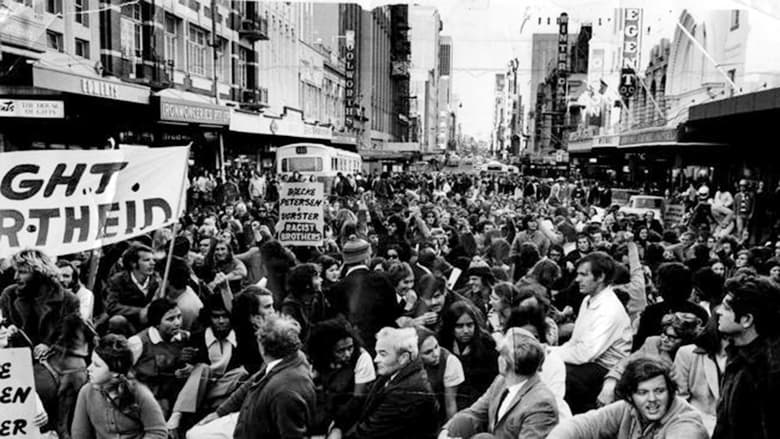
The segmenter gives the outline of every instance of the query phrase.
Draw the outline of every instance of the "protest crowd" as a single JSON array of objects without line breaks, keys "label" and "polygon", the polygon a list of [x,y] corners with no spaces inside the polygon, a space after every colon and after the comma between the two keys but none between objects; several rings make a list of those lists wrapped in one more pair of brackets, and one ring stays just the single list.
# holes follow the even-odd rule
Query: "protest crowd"
[{"label": "protest crowd", "polygon": [[324,223],[319,245],[292,246],[278,240],[279,204],[285,181],[252,171],[220,181],[207,173],[191,177],[186,213],[175,226],[83,253],[54,257],[30,248],[0,261],[0,346],[29,348],[33,358],[38,412],[33,422],[45,434],[63,439],[152,438],[210,439],[377,438],[780,438],[780,241],[770,220],[778,201],[741,181],[733,196],[725,186],[713,191],[700,181],[674,195],[685,206],[685,214],[674,224],[650,214],[630,216],[613,206],[608,183],[585,184],[577,179],[457,174],[399,174],[339,175],[323,201]]}]

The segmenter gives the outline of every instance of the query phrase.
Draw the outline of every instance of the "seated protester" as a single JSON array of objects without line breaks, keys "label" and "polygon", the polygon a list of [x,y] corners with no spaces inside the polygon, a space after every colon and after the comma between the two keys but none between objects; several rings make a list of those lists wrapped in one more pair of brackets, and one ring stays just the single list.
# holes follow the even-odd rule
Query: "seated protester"
[{"label": "seated protester", "polygon": [[439,425],[442,425],[458,411],[456,397],[459,385],[465,381],[464,371],[459,359],[445,348],[440,346],[435,333],[423,327],[417,327],[418,344],[419,354],[425,368],[426,374],[439,407]]},{"label": "seated protester", "polygon": [[672,376],[671,366],[662,360],[644,357],[631,361],[628,365],[616,388],[620,400],[604,407],[562,421],[549,435],[548,439],[587,439],[605,437],[620,439],[631,439],[639,437],[649,437],[663,439],[683,438],[690,439],[705,439],[709,437],[697,411],[680,397],[675,395],[677,388]]},{"label": "seated protester", "polygon": [[232,248],[230,244],[223,240],[218,240],[214,246],[210,254],[206,257],[207,275],[203,280],[206,281],[209,288],[216,293],[223,293],[228,291],[232,294],[241,291],[244,281],[247,276],[247,269],[243,262],[234,256]]},{"label": "seated protester", "polygon": [[155,300],[149,305],[148,318],[150,326],[129,339],[128,346],[132,353],[132,363],[135,376],[138,380],[148,386],[160,404],[164,414],[168,415],[179,391],[192,368],[187,368],[181,353],[189,337],[189,333],[181,329],[182,321],[181,311],[177,308],[176,304],[167,299],[163,298]]},{"label": "seated protester", "polygon": [[495,278],[488,265],[483,262],[479,263],[472,263],[467,271],[468,285],[465,290],[460,293],[472,302],[480,311],[485,318],[490,310],[489,299],[492,287],[495,283]]},{"label": "seated protester", "polygon": [[84,321],[78,314],[73,313],[64,317],[63,321],[60,327],[61,334],[51,348],[33,364],[33,371],[35,382],[35,391],[43,405],[42,407],[48,415],[50,422],[41,428],[43,434],[50,430],[63,439],[69,439],[73,415],[79,391],[88,380],[87,369],[90,359],[90,354],[94,346],[94,339],[96,335],[91,325]]},{"label": "seated protester", "polygon": [[607,373],[598,401],[600,405],[606,405],[615,401],[615,388],[628,363],[636,358],[645,357],[657,358],[673,364],[677,352],[680,347],[691,344],[701,330],[702,322],[698,317],[687,313],[668,314],[663,318],[661,335],[648,337],[640,349],[622,360]]},{"label": "seated protester", "polygon": [[329,304],[321,290],[322,280],[318,266],[311,263],[305,263],[294,266],[288,275],[288,294],[281,306],[281,313],[291,316],[301,325],[301,340],[305,345],[308,339],[311,326],[330,317],[332,312]]},{"label": "seated protester", "polygon": [[203,329],[193,334],[188,343],[188,348],[183,349],[182,356],[192,368],[188,378],[177,398],[167,424],[168,430],[178,430],[184,414],[191,419],[185,419],[190,426],[201,417],[214,410],[233,392],[248,375],[247,371],[241,366],[236,350],[237,345],[236,334],[231,325],[230,316],[222,296],[214,294],[207,299],[205,307],[201,309],[199,320]]},{"label": "seated protester", "polygon": [[90,382],[81,388],[78,395],[70,437],[77,438],[109,439],[120,437],[130,439],[164,439],[168,436],[162,411],[153,394],[145,385],[129,377],[133,356],[126,339],[119,335],[109,334],[102,338],[93,352],[88,372]]},{"label": "seated protester", "polygon": [[316,405],[316,396],[311,374],[311,367],[300,349],[302,345],[299,338],[300,326],[294,319],[283,315],[271,315],[266,318],[258,332],[258,339],[266,364],[262,370],[255,374],[213,412],[207,416],[187,433],[187,439],[214,438],[254,439],[259,438],[279,438],[302,439],[309,436],[314,417],[313,411]]},{"label": "seated protester", "polygon": [[414,326],[423,326],[433,331],[434,333],[438,331],[441,326],[441,316],[444,309],[451,303],[463,298],[453,292],[449,292],[447,286],[446,281],[444,277],[430,274],[425,274],[419,282],[418,299],[413,312],[414,317],[410,323]]},{"label": "seated protester", "polygon": [[413,316],[413,312],[417,301],[417,292],[413,289],[415,282],[414,273],[410,265],[406,262],[393,262],[386,271],[388,278],[395,289],[399,316],[397,323],[401,326],[405,326]]},{"label": "seated protester", "polygon": [[80,281],[80,270],[73,262],[65,260],[60,260],[56,262],[59,269],[59,280],[64,289],[76,295],[79,301],[79,314],[86,322],[92,322],[95,300],[93,292],[86,288]]},{"label": "seated protester", "polygon": [[314,412],[314,420],[309,430],[312,435],[325,435],[331,423],[338,419],[348,417],[352,399],[359,397],[367,392],[367,386],[376,379],[374,365],[370,355],[361,345],[347,321],[341,317],[320,322],[313,326],[309,340],[308,352],[312,363],[315,387],[317,392],[317,406]]},{"label": "seated protester", "polygon": [[727,349],[728,357],[725,367],[722,371],[720,397],[717,408],[717,421],[712,437],[716,439],[745,437],[745,432],[751,432],[751,438],[767,439],[780,437],[780,407],[777,396],[780,392],[778,376],[779,364],[777,333],[778,299],[780,295],[780,287],[766,278],[754,275],[739,275],[726,282],[726,294],[721,305],[716,310],[718,317],[718,330],[729,339],[730,345]]},{"label": "seated protester", "polygon": [[246,288],[234,297],[232,302],[231,325],[236,334],[237,347],[236,354],[241,364],[251,375],[260,370],[264,363],[257,342],[257,332],[267,317],[276,313],[274,306],[273,292],[265,288],[253,285]]},{"label": "seated protester", "polygon": [[644,267],[641,263],[639,255],[639,250],[632,233],[628,232],[624,232],[625,244],[618,247],[616,251],[620,256],[618,259],[622,266],[618,266],[612,283],[614,287],[618,287],[626,292],[629,297],[626,306],[632,325],[637,322],[641,314],[646,308],[648,304],[647,297]]},{"label": "seated protester", "polygon": [[609,284],[613,276],[615,263],[610,256],[602,252],[592,252],[578,262],[576,281],[582,294],[587,295],[580,308],[571,337],[565,344],[552,348],[566,364],[566,400],[574,414],[582,413],[595,407],[597,396],[606,373],[622,359],[629,354],[632,333],[630,320],[626,311]]},{"label": "seated protester", "polygon": [[718,331],[718,315],[713,315],[705,327],[695,339],[693,343],[679,348],[674,359],[675,372],[674,377],[678,385],[678,395],[687,401],[700,412],[707,431],[711,435],[714,429],[716,420],[716,408],[720,394],[720,377],[726,366],[728,340],[726,336]]},{"label": "seated protester", "polygon": [[133,327],[137,331],[144,327],[146,322],[148,307],[160,287],[161,280],[155,269],[155,262],[153,250],[147,246],[134,242],[122,255],[122,262],[123,270],[113,275],[109,280],[106,286],[106,311],[109,317],[120,316],[127,320]]},{"label": "seated protester", "polygon": [[551,350],[546,341],[546,336],[548,323],[545,318],[543,309],[537,304],[528,304],[512,311],[505,324],[506,330],[522,331],[533,337],[542,344],[545,349],[545,359],[539,371],[539,375],[543,383],[548,387],[555,397],[560,419],[568,418],[572,416],[571,410],[565,400],[566,386],[566,365],[559,356]]},{"label": "seated protester", "polygon": [[487,331],[480,315],[473,305],[465,301],[457,301],[444,310],[442,317],[442,323],[439,333],[440,344],[458,357],[462,365],[465,381],[459,385],[456,397],[457,409],[461,410],[471,405],[484,393],[493,381],[498,373],[496,343]]},{"label": "seated protester", "polygon": [[428,439],[434,435],[437,427],[437,405],[419,356],[417,336],[413,328],[396,329],[392,328],[384,328],[377,333],[376,356],[375,360],[379,377],[372,386],[367,396],[358,399],[355,410],[351,410],[352,419],[338,420],[330,434],[348,439],[371,438],[381,439],[386,438]]},{"label": "seated protester", "polygon": [[439,435],[440,439],[478,436],[486,438],[545,438],[558,422],[558,411],[553,394],[541,380],[538,371],[545,358],[544,347],[526,332],[511,328],[499,346],[498,366],[500,374],[486,392],[470,407],[457,413],[443,428]]},{"label": "seated protester", "polygon": [[11,263],[15,273],[15,283],[7,287],[0,296],[0,314],[11,331],[10,346],[32,346],[35,359],[46,353],[60,335],[62,322],[67,315],[79,313],[79,304],[77,296],[63,289],[58,280],[58,269],[51,259],[40,250],[22,250],[11,257]]},{"label": "seated protester", "polygon": [[641,347],[647,337],[661,334],[661,322],[664,316],[670,313],[690,313],[699,318],[701,322],[707,322],[709,314],[700,306],[690,301],[693,290],[693,280],[691,272],[686,266],[680,263],[665,263],[660,266],[657,272],[657,288],[664,301],[648,306],[641,315],[636,335],[634,337],[632,350],[635,351]]},{"label": "seated protester", "polygon": [[176,305],[181,312],[182,318],[182,329],[189,332],[192,328],[193,324],[197,322],[200,312],[203,307],[203,303],[199,297],[188,284],[190,274],[190,270],[184,259],[177,257],[172,257],[168,277],[168,284],[165,288],[165,297]]}]

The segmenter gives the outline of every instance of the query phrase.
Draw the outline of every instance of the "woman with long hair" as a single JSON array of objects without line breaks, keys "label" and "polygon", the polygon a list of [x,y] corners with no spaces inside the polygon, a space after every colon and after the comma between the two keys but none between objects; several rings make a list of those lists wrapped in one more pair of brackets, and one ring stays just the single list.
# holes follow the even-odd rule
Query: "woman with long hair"
[{"label": "woman with long hair", "polygon": [[242,289],[242,284],[248,273],[246,267],[243,262],[235,257],[232,246],[226,241],[222,240],[218,240],[206,258],[209,274],[204,280],[207,281],[210,289],[216,292],[222,289],[228,288],[233,295]]},{"label": "woman with long hair", "polygon": [[88,368],[89,382],[81,388],[77,400],[71,434],[73,438],[113,439],[119,437],[130,439],[166,439],[167,431],[162,411],[150,390],[143,384],[128,377],[133,361],[133,356],[125,338],[119,335],[109,334],[100,340],[92,355],[92,362]]},{"label": "woman with long hair", "polygon": [[720,394],[720,382],[726,366],[728,339],[718,331],[718,315],[714,312],[702,331],[695,339],[693,343],[679,348],[674,359],[675,374],[674,378],[678,385],[678,394],[698,410],[707,429],[709,434],[713,432],[716,420],[716,409]]},{"label": "woman with long hair", "polygon": [[317,389],[317,407],[314,411],[315,418],[309,434],[324,434],[332,421],[348,416],[353,408],[350,403],[354,398],[366,393],[368,385],[377,378],[371,356],[364,348],[347,321],[341,317],[320,322],[312,328],[307,350],[312,363],[315,385]]},{"label": "woman with long hair", "polygon": [[442,315],[442,322],[438,339],[441,345],[459,358],[464,372],[465,380],[458,388],[456,399],[458,410],[468,407],[480,397],[488,388],[498,373],[496,344],[486,329],[480,314],[474,306],[466,301],[455,301]]},{"label": "woman with long hair", "polygon": [[439,344],[436,333],[424,327],[417,327],[418,345],[419,356],[423,364],[434,395],[438,403],[439,409],[439,425],[443,425],[448,420],[457,413],[457,387],[465,381],[465,377],[462,365],[459,359],[448,350]]},{"label": "woman with long hair", "polygon": [[296,265],[288,274],[288,294],[281,306],[281,313],[288,315],[298,321],[301,327],[300,335],[301,341],[305,343],[308,339],[310,329],[312,325],[329,317],[331,312],[330,307],[321,290],[322,280],[318,265],[310,263]]}]

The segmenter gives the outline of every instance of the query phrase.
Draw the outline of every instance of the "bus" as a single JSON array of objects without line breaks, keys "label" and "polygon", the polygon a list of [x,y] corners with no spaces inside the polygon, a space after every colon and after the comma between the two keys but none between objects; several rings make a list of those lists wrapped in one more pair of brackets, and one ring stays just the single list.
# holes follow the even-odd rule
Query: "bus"
[{"label": "bus", "polygon": [[339,173],[345,176],[350,174],[354,175],[362,170],[362,160],[359,154],[320,144],[312,143],[296,143],[279,147],[276,152],[277,174],[281,176],[290,176],[297,173],[304,177],[309,177],[313,176],[316,180],[324,183],[325,193],[331,193],[335,176]]}]

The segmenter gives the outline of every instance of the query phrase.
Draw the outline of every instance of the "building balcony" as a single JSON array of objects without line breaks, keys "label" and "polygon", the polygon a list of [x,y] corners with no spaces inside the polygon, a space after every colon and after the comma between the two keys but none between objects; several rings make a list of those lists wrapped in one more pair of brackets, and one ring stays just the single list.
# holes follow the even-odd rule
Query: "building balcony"
[{"label": "building balcony", "polygon": [[255,15],[256,16],[240,19],[239,36],[253,42],[261,40],[268,40],[268,23],[266,18]]}]

